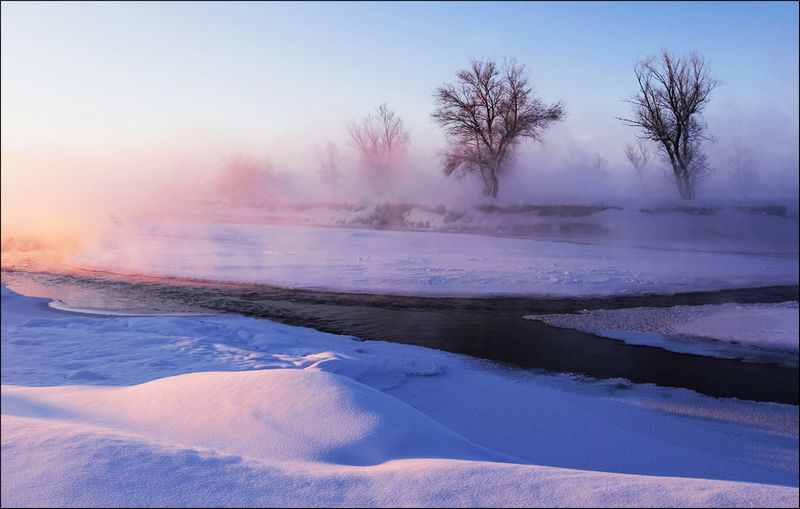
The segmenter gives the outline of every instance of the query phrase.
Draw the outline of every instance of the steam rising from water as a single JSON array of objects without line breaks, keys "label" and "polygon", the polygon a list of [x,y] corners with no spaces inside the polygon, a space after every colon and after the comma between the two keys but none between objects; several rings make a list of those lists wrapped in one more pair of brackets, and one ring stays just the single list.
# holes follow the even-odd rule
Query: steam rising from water
[{"label": "steam rising from water", "polygon": [[[512,164],[501,177],[499,198],[494,201],[482,196],[478,177],[445,178],[441,171],[441,158],[430,139],[415,145],[414,132],[406,162],[383,191],[369,184],[354,147],[340,136],[327,137],[337,141],[341,177],[334,189],[320,177],[320,162],[315,150],[326,140],[300,139],[294,143],[270,144],[255,148],[232,142],[198,141],[178,137],[158,143],[110,147],[92,151],[50,146],[33,148],[4,147],[2,153],[2,219],[3,265],[11,263],[21,255],[57,261],[84,245],[99,240],[108,229],[133,220],[230,220],[265,221],[259,211],[286,208],[280,222],[313,223],[302,210],[317,203],[335,209],[391,204],[444,209],[469,210],[482,203],[503,206],[518,204],[679,204],[669,173],[660,159],[652,157],[643,186],[623,156],[624,140],[613,146],[596,146],[565,126],[557,126],[547,133],[541,143],[522,145]],[[798,147],[787,132],[764,131],[773,139],[766,141],[739,128],[726,133],[718,127],[717,142],[706,146],[717,173],[699,190],[700,203],[707,199],[764,204],[788,204],[797,216]],[[232,161],[249,160],[264,172],[261,179],[231,178]],[[244,200],[224,189],[226,178],[229,186],[238,186],[252,198]],[[774,138],[787,137],[783,146]]]}]

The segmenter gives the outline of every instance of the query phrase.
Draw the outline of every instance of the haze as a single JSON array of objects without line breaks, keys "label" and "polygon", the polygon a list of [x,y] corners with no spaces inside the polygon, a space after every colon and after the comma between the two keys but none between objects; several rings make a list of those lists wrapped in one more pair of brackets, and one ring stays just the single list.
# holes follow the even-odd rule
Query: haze
[{"label": "haze", "polygon": [[[310,201],[320,195],[315,151],[330,140],[340,147],[349,199],[373,199],[355,181],[355,156],[345,125],[385,101],[402,117],[411,139],[403,183],[382,200],[431,202],[481,199],[476,183],[444,178],[441,173],[442,132],[431,122],[432,91],[474,58],[502,59],[511,56],[527,66],[536,93],[546,101],[564,101],[567,118],[546,132],[541,143],[525,144],[510,177],[522,184],[505,187],[498,198],[502,203],[635,196],[639,189],[622,151],[637,133],[616,120],[630,111],[625,99],[635,92],[634,61],[664,49],[702,52],[715,76],[722,82],[704,115],[715,141],[706,148],[717,174],[698,195],[793,196],[798,173],[798,7],[796,3],[465,3],[392,3],[370,4],[326,3],[158,3],[2,3],[2,196],[4,232],[12,225],[58,230],[67,219],[85,224],[109,213],[130,214],[174,205],[176,197],[201,192],[231,157],[262,158],[300,183],[293,188]],[[759,185],[734,187],[728,169],[736,145],[744,151]],[[587,182],[584,174],[599,163],[609,173],[602,185]],[[656,176],[652,185],[668,198],[675,191]]]}]

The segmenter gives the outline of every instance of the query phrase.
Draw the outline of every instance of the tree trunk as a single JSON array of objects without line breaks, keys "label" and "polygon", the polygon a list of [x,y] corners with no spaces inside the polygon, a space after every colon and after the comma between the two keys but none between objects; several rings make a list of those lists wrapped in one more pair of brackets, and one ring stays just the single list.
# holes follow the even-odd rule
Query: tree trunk
[{"label": "tree trunk", "polygon": [[683,195],[683,199],[687,199],[687,200],[695,198],[695,194],[692,182],[688,172],[684,171],[682,175],[684,192]]},{"label": "tree trunk", "polygon": [[695,195],[692,183],[688,173],[679,160],[676,160],[672,162],[675,179],[681,197],[685,200],[694,199]]},{"label": "tree trunk", "polygon": [[691,199],[692,197],[688,182],[684,176],[680,174],[676,174],[676,180],[681,198],[685,200]]},{"label": "tree trunk", "polygon": [[486,165],[480,167],[480,171],[484,184],[484,194],[493,198],[496,198],[498,192],[499,184],[496,170]]},{"label": "tree trunk", "polygon": [[496,198],[498,193],[499,186],[499,182],[496,173],[492,172],[489,176],[490,187],[489,188],[488,193],[491,198]]}]

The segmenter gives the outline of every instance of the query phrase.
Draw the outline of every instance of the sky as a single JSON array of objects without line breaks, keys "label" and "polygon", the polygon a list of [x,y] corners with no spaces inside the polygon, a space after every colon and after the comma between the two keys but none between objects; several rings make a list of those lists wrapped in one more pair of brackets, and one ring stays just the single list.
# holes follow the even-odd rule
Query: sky
[{"label": "sky", "polygon": [[615,119],[630,112],[624,100],[635,92],[633,63],[664,48],[677,52],[700,51],[720,84],[705,114],[711,131],[724,149],[733,138],[746,140],[778,163],[796,167],[798,155],[798,4],[794,2],[442,2],[438,3],[390,2],[244,2],[70,3],[2,2],[2,121],[3,181],[14,181],[14,173],[33,173],[27,167],[79,176],[85,157],[103,161],[88,179],[112,168],[119,174],[169,169],[154,155],[169,152],[174,159],[215,161],[237,151],[268,153],[280,162],[301,158],[328,140],[347,145],[346,124],[385,101],[400,114],[410,131],[413,150],[430,158],[444,147],[444,138],[429,116],[434,107],[432,92],[474,58],[513,58],[527,66],[536,92],[547,102],[564,101],[568,117],[542,140],[565,154],[578,150],[602,156],[612,163],[624,160],[622,148],[636,133]]}]

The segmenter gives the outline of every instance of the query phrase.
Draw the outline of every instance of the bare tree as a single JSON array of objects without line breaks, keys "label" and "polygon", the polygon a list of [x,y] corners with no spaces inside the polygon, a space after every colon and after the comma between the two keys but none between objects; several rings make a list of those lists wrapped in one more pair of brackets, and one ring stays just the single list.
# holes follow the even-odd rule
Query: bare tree
[{"label": "bare tree", "polygon": [[483,179],[485,194],[494,198],[498,194],[499,177],[520,141],[525,138],[538,139],[542,133],[552,122],[561,120],[566,116],[561,102],[549,106],[533,95],[525,68],[512,60],[505,63],[503,69],[499,69],[495,62],[472,60],[469,69],[458,71],[456,84],[446,83],[434,92],[437,108],[432,115],[434,121],[444,128],[449,138],[450,147],[445,158],[444,174],[449,175],[457,172],[461,174],[479,173]]},{"label": "bare tree", "polygon": [[644,140],[639,140],[637,144],[629,143],[626,145],[625,152],[627,158],[635,170],[643,190],[646,190],[644,182],[644,176],[647,165],[649,161],[649,152],[645,143]]},{"label": "bare tree", "polygon": [[363,166],[379,178],[387,177],[395,170],[399,160],[404,154],[409,144],[409,136],[400,117],[384,103],[377,106],[374,112],[369,114],[360,121],[349,123],[349,132],[353,143],[361,154]]},{"label": "bare tree", "polygon": [[757,177],[753,167],[753,160],[751,154],[743,145],[739,139],[735,139],[733,143],[733,153],[729,162],[729,175],[734,185],[740,193],[744,194],[752,191],[755,186],[757,181]]},{"label": "bare tree", "polygon": [[590,167],[590,174],[592,179],[598,182],[604,180],[609,176],[609,172],[606,161],[598,154],[596,154],[594,161]]},{"label": "bare tree", "polygon": [[336,144],[329,141],[324,148],[317,151],[317,158],[320,166],[319,171],[320,178],[323,184],[331,186],[334,194],[336,194],[337,186],[341,176],[341,171],[339,165],[339,151]]},{"label": "bare tree", "polygon": [[217,175],[215,184],[218,195],[229,204],[249,206],[263,205],[280,199],[289,192],[291,185],[291,176],[287,173],[279,173],[267,159],[258,159],[241,156],[236,156],[225,161],[222,171]]},{"label": "bare tree", "polygon": [[651,57],[637,63],[634,68],[640,91],[629,101],[633,106],[633,118],[621,118],[627,125],[641,128],[641,138],[656,142],[664,156],[670,163],[679,192],[684,199],[694,198],[697,182],[708,176],[710,171],[701,146],[703,141],[711,139],[705,134],[707,126],[701,119],[704,107],[709,102],[711,93],[720,83],[710,76],[704,60],[698,53],[676,57],[664,49],[659,59]]}]

